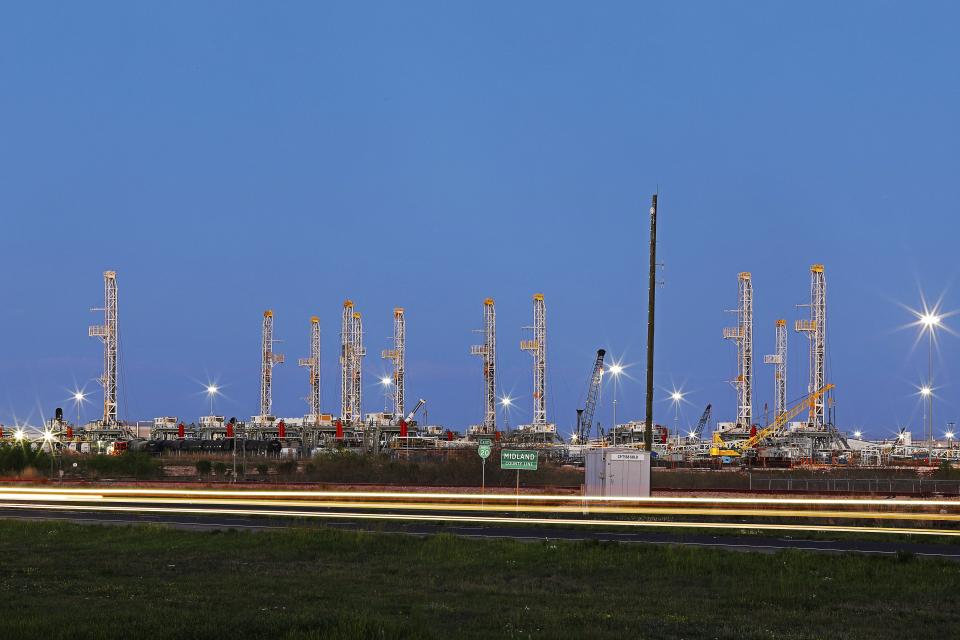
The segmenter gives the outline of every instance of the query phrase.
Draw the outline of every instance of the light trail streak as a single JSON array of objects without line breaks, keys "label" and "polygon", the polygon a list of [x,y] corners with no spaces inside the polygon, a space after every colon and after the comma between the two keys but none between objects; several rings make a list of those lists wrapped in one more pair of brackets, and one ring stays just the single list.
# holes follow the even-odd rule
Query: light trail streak
[{"label": "light trail streak", "polygon": [[[614,515],[662,515],[683,516],[698,515],[735,517],[853,519],[882,519],[955,522],[960,520],[960,514],[917,513],[862,511],[781,510],[706,508],[622,507],[562,505],[500,505],[484,506],[477,503],[403,503],[348,501],[220,500],[199,500],[191,498],[129,498],[96,496],[103,503],[122,504],[132,502],[152,504],[178,504],[190,506],[235,505],[266,507],[289,507],[339,509],[349,509],[432,511],[462,511],[505,510],[528,513],[592,513]],[[32,501],[36,496],[29,494],[0,494],[0,499]],[[55,497],[70,502],[82,501],[88,499],[81,496]]]},{"label": "light trail streak", "polygon": [[506,494],[408,492],[316,491],[210,490],[182,489],[100,488],[91,489],[77,488],[14,487],[0,487],[0,491],[8,491],[19,493],[56,494],[62,493],[81,494],[150,496],[187,496],[265,498],[373,498],[402,500],[409,499],[471,500],[498,501],[550,501],[634,503],[686,503],[816,505],[895,506],[909,506],[926,507],[939,506],[960,507],[960,500],[884,499],[836,498],[756,498],[677,496],[653,496],[645,498],[568,495],[530,494],[522,495]]},{"label": "light trail streak", "polygon": [[[831,533],[881,533],[888,534],[960,537],[960,531],[934,529],[804,524],[733,523],[715,522],[669,522],[622,520],[604,520],[561,518],[523,518],[519,517],[410,514],[293,511],[258,509],[192,509],[188,511],[170,507],[135,507],[100,505],[75,505],[70,508],[77,511],[106,512],[199,514],[212,515],[271,516],[329,519],[385,520],[419,522],[454,522],[480,524],[523,524],[620,527],[635,528],[673,528],[751,530],[776,531],[797,531]],[[0,503],[0,508],[56,510],[61,510],[63,505],[22,503]]]}]

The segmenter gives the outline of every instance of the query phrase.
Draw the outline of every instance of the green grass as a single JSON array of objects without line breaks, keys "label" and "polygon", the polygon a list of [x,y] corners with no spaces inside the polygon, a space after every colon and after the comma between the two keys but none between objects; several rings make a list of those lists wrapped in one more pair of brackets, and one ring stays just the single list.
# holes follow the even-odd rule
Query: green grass
[{"label": "green grass", "polygon": [[794,552],[772,555],[610,543],[535,543],[465,540],[443,535],[424,539],[399,535],[344,532],[320,528],[261,533],[180,531],[156,527],[108,527],[0,521],[0,638],[367,638],[555,638],[559,637],[768,638],[872,638],[945,637],[960,627],[960,614],[949,598],[960,589],[960,572],[956,563],[900,557],[829,556]]}]

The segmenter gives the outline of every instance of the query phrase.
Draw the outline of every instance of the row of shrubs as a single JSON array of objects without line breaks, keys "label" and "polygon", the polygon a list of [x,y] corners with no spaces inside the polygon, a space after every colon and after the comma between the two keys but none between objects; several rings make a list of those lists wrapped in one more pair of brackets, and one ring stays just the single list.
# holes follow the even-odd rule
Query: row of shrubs
[{"label": "row of shrubs", "polygon": [[36,473],[48,473],[50,466],[50,458],[45,452],[33,449],[30,445],[26,444],[13,443],[0,445],[0,475],[9,476],[13,475],[18,476],[23,475],[28,469],[32,469]]}]

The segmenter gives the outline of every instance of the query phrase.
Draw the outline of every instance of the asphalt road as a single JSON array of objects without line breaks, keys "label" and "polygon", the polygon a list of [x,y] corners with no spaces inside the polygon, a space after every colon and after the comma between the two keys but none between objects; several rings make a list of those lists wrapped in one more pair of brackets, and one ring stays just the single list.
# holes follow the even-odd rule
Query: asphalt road
[{"label": "asphalt road", "polygon": [[442,533],[470,538],[509,539],[531,542],[553,540],[576,541],[585,540],[637,544],[671,545],[722,549],[746,552],[771,553],[790,549],[829,554],[854,553],[883,556],[910,553],[916,556],[960,560],[960,545],[916,543],[894,539],[881,541],[844,539],[834,540],[809,540],[786,537],[722,536],[688,533],[681,535],[648,531],[609,531],[594,527],[572,528],[527,526],[477,526],[439,525],[416,523],[396,523],[335,518],[319,523],[296,518],[211,515],[197,515],[184,513],[90,512],[72,508],[68,505],[59,505],[57,509],[33,509],[29,507],[0,507],[0,518],[15,520],[44,520],[106,525],[129,525],[158,524],[176,528],[198,530],[225,530],[232,529],[261,531],[324,526],[355,530],[397,533],[416,536],[427,536]]}]

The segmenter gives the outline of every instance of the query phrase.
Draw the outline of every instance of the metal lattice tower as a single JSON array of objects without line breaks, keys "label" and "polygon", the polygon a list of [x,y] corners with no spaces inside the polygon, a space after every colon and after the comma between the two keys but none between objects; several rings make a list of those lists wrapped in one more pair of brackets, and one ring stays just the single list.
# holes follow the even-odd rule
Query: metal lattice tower
[{"label": "metal lattice tower", "polygon": [[786,401],[787,396],[786,391],[787,335],[786,320],[779,318],[776,322],[775,345],[775,354],[764,356],[764,362],[775,366],[774,372],[775,406],[775,418],[787,410]]},{"label": "metal lattice tower", "polygon": [[262,351],[260,397],[260,416],[265,417],[271,415],[272,405],[272,369],[277,364],[283,363],[285,359],[283,354],[274,353],[273,349],[274,337],[273,339],[274,319],[272,310],[266,310],[263,314],[262,337]]},{"label": "metal lattice tower", "polygon": [[320,337],[320,325],[318,316],[312,316],[310,320],[311,324],[310,357],[306,358],[301,358],[297,361],[299,366],[308,368],[310,383],[310,394],[307,399],[310,410],[310,416],[316,425],[319,421],[321,400],[320,355],[321,344]]},{"label": "metal lattice tower", "polygon": [[[809,341],[809,378],[808,391],[812,394],[825,386],[825,351],[826,329],[826,290],[824,264],[815,264],[810,267],[811,279],[810,320],[797,320],[794,327],[797,332],[807,334]],[[825,422],[825,393],[816,396],[810,408],[809,421],[814,429],[823,429]]]},{"label": "metal lattice tower", "polygon": [[362,359],[366,354],[363,342],[363,329],[361,313],[354,311],[352,319],[352,347],[351,351],[353,362],[351,369],[352,375],[352,414],[356,421],[362,421],[363,417],[362,410]]},{"label": "metal lattice tower", "polygon": [[483,364],[484,386],[484,416],[481,430],[486,433],[494,433],[496,428],[496,317],[494,299],[488,297],[484,302],[484,326],[483,330],[484,344],[471,346],[471,354],[481,356]]},{"label": "metal lattice tower", "polygon": [[546,412],[546,333],[545,304],[543,294],[538,293],[533,295],[533,311],[534,323],[532,327],[524,327],[533,331],[533,339],[521,341],[520,346],[521,350],[530,352],[533,357],[533,416],[532,425],[547,425]]},{"label": "metal lattice tower", "polygon": [[382,358],[392,361],[393,365],[392,379],[394,384],[394,417],[398,420],[404,418],[405,396],[405,320],[404,309],[399,307],[394,309],[393,349],[382,350]]},{"label": "metal lattice tower", "polygon": [[104,348],[103,363],[103,372],[100,382],[104,390],[102,426],[114,426],[118,424],[118,348],[119,344],[118,333],[118,297],[116,277],[116,271],[104,271],[104,307],[92,311],[104,311],[104,324],[88,327],[88,336],[101,338]]},{"label": "metal lattice tower", "polygon": [[340,418],[347,423],[351,423],[354,418],[353,411],[353,378],[352,369],[354,362],[353,353],[353,302],[349,300],[344,300],[343,307],[341,333],[341,411]]},{"label": "metal lattice tower", "polygon": [[753,291],[751,273],[742,271],[738,276],[738,307],[737,312],[738,322],[737,327],[723,329],[723,337],[735,341],[737,347],[738,373],[732,385],[736,388],[738,399],[737,424],[748,429],[752,424],[752,384],[753,362]]}]

